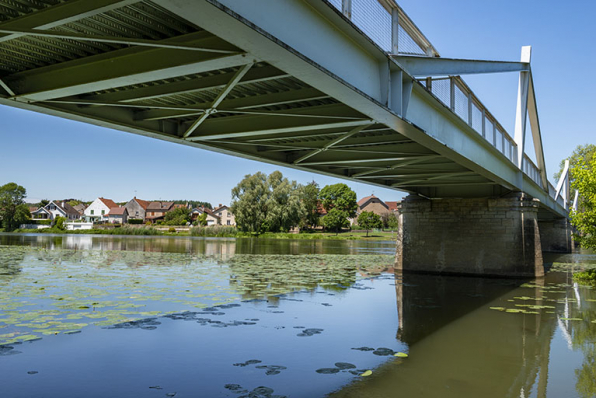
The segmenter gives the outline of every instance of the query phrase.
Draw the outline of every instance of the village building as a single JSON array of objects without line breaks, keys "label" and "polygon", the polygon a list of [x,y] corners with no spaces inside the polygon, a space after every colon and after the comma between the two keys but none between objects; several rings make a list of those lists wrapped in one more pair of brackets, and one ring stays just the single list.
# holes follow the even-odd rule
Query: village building
[{"label": "village building", "polygon": [[196,208],[191,211],[191,221],[193,224],[200,215],[205,214],[207,215],[207,226],[212,226],[216,225],[221,224],[221,220],[220,217],[213,213],[213,211],[207,208],[203,207],[198,207],[200,208]]},{"label": "village building", "polygon": [[128,217],[130,219],[145,220],[146,216],[147,207],[149,206],[150,202],[136,198],[136,196],[123,206],[127,209]]},{"label": "village building", "polygon": [[145,217],[146,221],[155,222],[159,220],[163,220],[165,218],[165,214],[174,208],[174,202],[168,202],[154,201],[149,204],[146,209]]},{"label": "village building", "polygon": [[92,222],[103,222],[108,220],[107,215],[110,211],[111,207],[112,208],[118,207],[118,205],[110,199],[99,197],[90,204],[84,211],[84,215],[86,220]]},{"label": "village building", "polygon": [[81,203],[78,204],[72,207],[82,216],[84,215],[84,210],[85,210],[87,206],[85,204]]},{"label": "village building", "polygon": [[128,212],[126,207],[122,206],[123,207],[115,207],[110,209],[110,211],[107,216],[108,217],[108,221],[109,223],[118,224],[123,224],[127,223],[128,219]]},{"label": "village building", "polygon": [[395,201],[386,201],[385,203],[388,207],[391,212],[396,213],[397,213],[398,209],[398,204],[401,202]]},{"label": "village building", "polygon": [[43,219],[53,220],[57,217],[63,217],[69,220],[76,220],[80,218],[80,215],[71,205],[64,201],[51,201],[47,205],[32,212],[31,211],[32,219],[38,220]]},{"label": "village building", "polygon": [[220,204],[217,208],[212,211],[214,215],[215,216],[219,218],[219,224],[224,225],[231,226],[235,226],[236,224],[234,215],[231,212],[229,207],[225,205]]},{"label": "village building", "polygon": [[365,211],[372,212],[382,217],[384,215],[390,212],[389,206],[384,202],[380,199],[374,195],[370,195],[358,201],[358,206],[357,215]]}]

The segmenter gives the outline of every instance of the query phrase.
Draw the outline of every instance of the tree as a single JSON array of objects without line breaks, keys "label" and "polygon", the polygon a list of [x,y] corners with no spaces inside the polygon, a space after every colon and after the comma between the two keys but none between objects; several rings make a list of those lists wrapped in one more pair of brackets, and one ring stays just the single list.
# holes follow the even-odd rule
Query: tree
[{"label": "tree", "polygon": [[341,229],[349,226],[348,213],[344,211],[337,208],[333,208],[328,211],[328,213],[323,217],[322,222],[325,228],[335,231],[337,235]]},{"label": "tree", "polygon": [[266,204],[266,222],[267,230],[273,232],[287,232],[294,226],[298,225],[304,213],[301,197],[302,186],[295,181],[290,181],[284,177],[280,171],[275,171],[268,176],[267,181],[269,195]]},{"label": "tree", "polygon": [[398,218],[394,212],[389,212],[391,213],[386,213],[386,215],[383,220],[385,227],[394,230],[398,228],[399,226]]},{"label": "tree", "polygon": [[207,218],[207,213],[202,213],[197,217],[195,221],[195,225],[200,226],[206,226],[208,225]]},{"label": "tree", "polygon": [[319,214],[318,210],[319,202],[319,194],[320,190],[318,185],[314,180],[312,182],[303,187],[302,194],[302,203],[304,211],[304,215],[302,225],[311,228],[317,226],[319,221]]},{"label": "tree", "polygon": [[66,218],[61,216],[57,216],[54,221],[54,228],[60,230],[64,231],[66,228],[64,224],[65,223],[67,219]]},{"label": "tree", "polygon": [[47,199],[43,199],[36,205],[41,208],[46,206],[51,202]]},{"label": "tree", "polygon": [[[20,205],[24,205],[24,199],[26,196],[26,189],[13,182],[0,186],[0,218],[2,221],[2,225],[7,231],[11,231],[17,228],[21,224],[20,219],[22,218],[24,211],[23,207],[19,207]],[[21,209],[17,215],[17,208]]]},{"label": "tree", "polygon": [[180,208],[176,208],[166,213],[164,219],[166,225],[186,225],[190,220],[190,210],[184,206]]},{"label": "tree", "polygon": [[383,224],[380,216],[373,212],[367,211],[363,211],[358,217],[357,221],[359,226],[365,229],[368,237],[368,231],[375,228],[382,228]]},{"label": "tree", "polygon": [[232,198],[231,211],[235,216],[238,227],[241,231],[258,234],[268,231],[274,232],[287,231],[298,224],[304,212],[301,202],[302,185],[283,177],[282,172],[276,171],[268,176],[260,172],[253,175],[247,175],[237,186],[232,189]]},{"label": "tree", "polygon": [[334,208],[343,211],[347,214],[347,217],[355,217],[358,206],[356,199],[356,193],[345,184],[341,183],[325,186],[320,192],[319,196],[322,202],[323,206],[327,212]]},{"label": "tree", "polygon": [[571,211],[571,222],[577,229],[579,233],[575,237],[577,242],[584,248],[596,248],[596,156],[593,156],[589,164],[580,159],[572,169],[573,176],[575,177],[571,184],[573,188],[579,190],[579,196],[578,211]]},{"label": "tree", "polygon": [[263,172],[258,172],[253,175],[246,175],[237,186],[232,189],[232,201],[230,210],[234,214],[237,225],[241,231],[259,234],[263,232],[263,224],[265,220],[267,212],[266,207],[266,202],[268,198],[267,177]]},{"label": "tree", "polygon": [[[568,159],[570,164],[570,183],[572,184],[576,177],[574,173],[574,169],[582,160],[586,166],[590,167],[593,158],[596,157],[596,145],[590,144],[586,144],[584,145],[578,145],[574,150],[571,155]],[[563,171],[565,164],[565,160],[562,160],[560,164],[560,168],[558,172],[554,175],[555,181],[559,181],[561,175]]]}]

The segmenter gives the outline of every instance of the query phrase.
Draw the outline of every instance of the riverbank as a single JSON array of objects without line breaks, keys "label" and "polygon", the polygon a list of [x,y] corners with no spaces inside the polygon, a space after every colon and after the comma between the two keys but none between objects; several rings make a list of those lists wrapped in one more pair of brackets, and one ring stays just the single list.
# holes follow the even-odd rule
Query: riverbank
[{"label": "riverbank", "polygon": [[314,232],[308,231],[297,233],[274,233],[268,232],[257,236],[253,234],[241,232],[229,227],[214,227],[183,229],[178,229],[174,227],[164,230],[151,227],[131,227],[123,226],[125,227],[65,231],[52,228],[42,229],[19,229],[12,232],[15,233],[34,233],[51,234],[120,235],[153,236],[185,236],[208,237],[251,238],[255,237],[266,239],[295,239],[318,240],[363,240],[384,241],[396,239],[396,231],[368,231],[368,237],[366,232],[356,231],[349,231],[341,232],[337,234],[333,232]]}]

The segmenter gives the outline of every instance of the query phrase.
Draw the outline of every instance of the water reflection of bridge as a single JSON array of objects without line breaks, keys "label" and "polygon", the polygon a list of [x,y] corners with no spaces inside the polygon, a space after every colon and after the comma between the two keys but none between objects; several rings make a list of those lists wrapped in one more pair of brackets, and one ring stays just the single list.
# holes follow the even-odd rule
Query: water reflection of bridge
[{"label": "water reflection of bridge", "polygon": [[545,397],[548,378],[550,346],[557,324],[555,316],[541,311],[541,315],[529,314],[513,314],[490,310],[488,306],[503,306],[503,302],[516,296],[528,295],[540,298],[543,294],[540,288],[519,290],[519,281],[474,278],[434,277],[406,274],[396,286],[399,323],[397,338],[410,346],[409,357],[405,360],[392,360],[374,371],[373,376],[360,379],[330,397],[382,397],[393,396],[416,397],[525,397],[530,396]]}]

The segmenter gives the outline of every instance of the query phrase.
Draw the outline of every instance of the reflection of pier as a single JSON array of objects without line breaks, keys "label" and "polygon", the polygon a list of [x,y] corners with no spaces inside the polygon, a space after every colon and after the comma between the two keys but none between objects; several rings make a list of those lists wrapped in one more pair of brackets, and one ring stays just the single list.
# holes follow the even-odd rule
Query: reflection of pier
[{"label": "reflection of pier", "polygon": [[396,288],[400,324],[398,329],[397,338],[410,346],[407,360],[392,360],[374,371],[373,376],[358,380],[330,397],[379,397],[394,396],[415,397],[509,397],[546,396],[550,342],[557,325],[554,315],[508,313],[487,309],[491,306],[502,306],[515,296],[532,295],[537,298],[543,297],[540,290],[518,289],[519,282],[509,280],[451,277],[436,277],[406,274],[398,282]]}]

